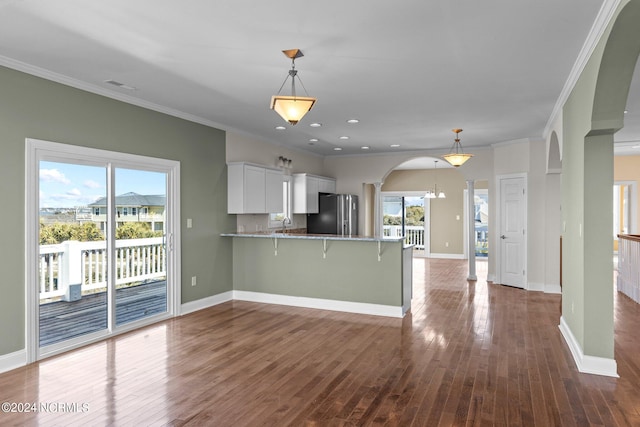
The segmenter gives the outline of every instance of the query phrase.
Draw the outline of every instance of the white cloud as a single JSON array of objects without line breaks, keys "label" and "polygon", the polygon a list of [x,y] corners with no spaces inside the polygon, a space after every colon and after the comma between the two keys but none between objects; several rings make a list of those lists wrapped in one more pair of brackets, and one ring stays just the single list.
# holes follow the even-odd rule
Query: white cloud
[{"label": "white cloud", "polygon": [[68,190],[66,194],[71,197],[80,197],[82,194],[80,190],[76,188],[72,188],[74,189]]},{"label": "white cloud", "polygon": [[70,184],[71,181],[67,179],[63,173],[56,169],[40,169],[40,180],[45,181],[53,182],[57,182],[65,184]]},{"label": "white cloud", "polygon": [[88,188],[93,189],[101,188],[102,186],[101,184],[95,181],[91,180],[87,180],[83,182],[84,186]]}]

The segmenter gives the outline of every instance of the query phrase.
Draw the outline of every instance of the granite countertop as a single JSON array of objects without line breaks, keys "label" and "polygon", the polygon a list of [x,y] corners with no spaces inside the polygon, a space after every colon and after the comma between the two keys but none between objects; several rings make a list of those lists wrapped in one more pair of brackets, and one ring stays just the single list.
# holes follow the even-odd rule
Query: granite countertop
[{"label": "granite countertop", "polygon": [[294,239],[315,240],[332,240],[355,241],[391,242],[400,242],[404,240],[404,237],[384,238],[370,236],[350,235],[317,234],[294,233],[270,231],[264,232],[240,232],[222,233],[221,236],[226,237],[239,237],[262,238]]}]

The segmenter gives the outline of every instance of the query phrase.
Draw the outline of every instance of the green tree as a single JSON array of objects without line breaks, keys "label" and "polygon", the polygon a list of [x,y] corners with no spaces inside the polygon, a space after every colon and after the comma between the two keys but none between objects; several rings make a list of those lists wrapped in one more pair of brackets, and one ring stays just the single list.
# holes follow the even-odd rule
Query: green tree
[{"label": "green tree", "polygon": [[128,222],[118,226],[116,230],[116,239],[131,239],[142,238],[161,237],[164,233],[161,231],[152,231],[150,227],[147,223],[135,222]]},{"label": "green tree", "polygon": [[400,216],[388,215],[384,215],[383,220],[383,225],[401,225],[402,223],[402,219]]},{"label": "green tree", "polygon": [[424,206],[415,205],[413,206],[406,206],[406,225],[413,226],[424,225]]},{"label": "green tree", "polygon": [[50,244],[58,244],[62,242],[71,240],[84,241],[92,241],[103,240],[104,236],[95,223],[90,222],[80,224],[76,223],[60,223],[46,224],[40,223],[39,239],[41,245]]}]

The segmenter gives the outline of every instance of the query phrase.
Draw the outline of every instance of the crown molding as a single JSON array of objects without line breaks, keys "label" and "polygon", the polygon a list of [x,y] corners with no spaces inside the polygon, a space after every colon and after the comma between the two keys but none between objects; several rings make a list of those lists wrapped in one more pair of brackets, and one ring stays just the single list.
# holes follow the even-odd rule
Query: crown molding
[{"label": "crown molding", "polygon": [[81,90],[154,111],[196,123],[222,130],[231,130],[218,123],[190,114],[124,94],[109,90],[100,86],[88,83],[26,63],[4,56],[0,55],[0,65],[8,68],[68,86]]},{"label": "crown molding", "polygon": [[495,143],[491,144],[491,147],[494,148],[524,143],[529,143],[533,141],[531,138],[520,138],[520,139],[505,141]]},{"label": "crown molding", "polygon": [[556,119],[562,111],[562,109],[586,65],[594,50],[622,0],[605,0],[602,5],[578,56],[575,62],[562,90],[555,104],[550,117],[545,127],[543,135],[546,140]]}]

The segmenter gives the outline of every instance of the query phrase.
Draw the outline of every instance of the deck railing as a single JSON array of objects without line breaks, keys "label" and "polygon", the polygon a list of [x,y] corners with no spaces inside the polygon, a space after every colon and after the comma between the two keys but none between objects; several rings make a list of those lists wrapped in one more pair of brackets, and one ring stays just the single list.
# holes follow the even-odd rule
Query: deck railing
[{"label": "deck railing", "polygon": [[[60,244],[40,246],[39,269],[39,280],[40,300],[64,296],[68,291],[69,285],[79,284],[83,293],[99,289],[106,288],[108,271],[107,264],[106,241],[81,242],[75,241],[68,241]],[[132,283],[164,278],[166,274],[165,266],[166,256],[163,237],[156,238],[116,240],[115,260],[116,266],[116,287],[125,286]]]},{"label": "deck railing", "polygon": [[619,240],[618,249],[618,264],[617,289],[628,296],[635,301],[640,303],[640,235],[618,235]]},{"label": "deck railing", "polygon": [[[424,241],[424,226],[405,226],[405,243],[409,245],[414,245],[414,248],[418,250],[425,250]],[[402,237],[402,226],[398,225],[383,225],[383,237]]]},{"label": "deck railing", "polygon": [[[416,250],[425,250],[425,234],[423,226],[405,226],[405,240],[406,244],[413,245]],[[484,230],[480,230],[476,229],[475,241],[476,255],[486,257],[488,254],[488,244],[486,226]],[[402,237],[402,226],[398,225],[383,225],[383,237]]]}]

